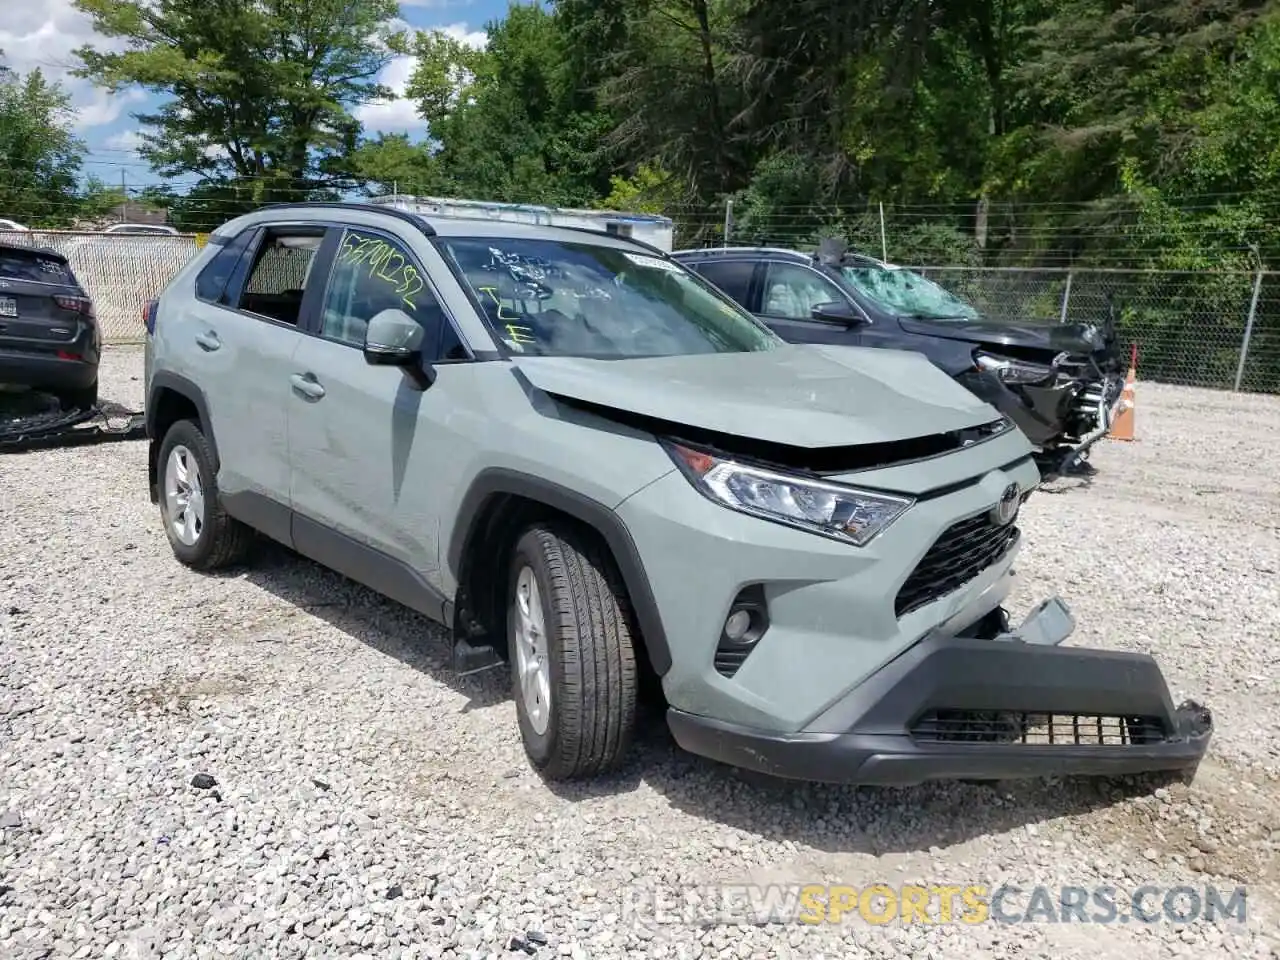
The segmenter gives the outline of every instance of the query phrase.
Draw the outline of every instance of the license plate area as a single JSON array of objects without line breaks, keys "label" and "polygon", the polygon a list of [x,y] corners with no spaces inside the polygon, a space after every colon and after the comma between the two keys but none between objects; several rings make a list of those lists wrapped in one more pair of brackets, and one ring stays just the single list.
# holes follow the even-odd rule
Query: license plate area
[{"label": "license plate area", "polygon": [[0,317],[17,318],[17,304],[16,299],[9,297],[0,297]]}]

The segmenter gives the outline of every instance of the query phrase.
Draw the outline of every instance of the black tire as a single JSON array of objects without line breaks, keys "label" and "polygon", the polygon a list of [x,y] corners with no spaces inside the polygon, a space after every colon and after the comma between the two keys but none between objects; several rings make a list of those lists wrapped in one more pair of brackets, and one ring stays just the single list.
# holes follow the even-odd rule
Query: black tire
[{"label": "black tire", "polygon": [[[227,515],[220,503],[210,447],[200,427],[190,420],[179,420],[170,427],[159,448],[156,465],[160,497],[160,511],[166,534],[175,557],[185,565],[197,570],[211,571],[234,564],[246,556],[254,538],[253,530]],[[176,538],[167,511],[165,492],[167,463],[171,452],[179,444],[188,450],[199,471],[204,498],[204,515],[202,525],[194,544],[187,544]]]},{"label": "black tire", "polygon": [[[507,628],[512,684],[522,738],[530,762],[548,780],[569,780],[595,776],[617,770],[625,760],[636,729],[639,676],[633,638],[638,636],[627,595],[606,548],[592,538],[557,526],[535,526],[526,531],[516,544],[511,561],[507,597]],[[531,569],[541,594],[550,674],[549,720],[544,733],[539,733],[531,721],[519,683],[515,630],[515,597],[520,574],[525,565]]]},{"label": "black tire", "polygon": [[96,378],[90,386],[75,390],[59,392],[58,397],[59,405],[63,411],[68,411],[80,409],[87,410],[97,406],[99,394],[99,383]]}]

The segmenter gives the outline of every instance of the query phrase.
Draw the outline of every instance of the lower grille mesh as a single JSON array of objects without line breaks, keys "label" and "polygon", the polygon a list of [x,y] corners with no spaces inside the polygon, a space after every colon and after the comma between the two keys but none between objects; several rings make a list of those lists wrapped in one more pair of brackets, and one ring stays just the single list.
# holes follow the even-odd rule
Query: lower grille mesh
[{"label": "lower grille mesh", "polygon": [[1061,714],[959,710],[936,710],[925,714],[910,730],[912,738],[921,742],[948,743],[1006,743],[1036,746],[1096,746],[1121,747],[1159,742],[1165,738],[1163,723],[1158,717],[1132,717],[1086,714]]}]

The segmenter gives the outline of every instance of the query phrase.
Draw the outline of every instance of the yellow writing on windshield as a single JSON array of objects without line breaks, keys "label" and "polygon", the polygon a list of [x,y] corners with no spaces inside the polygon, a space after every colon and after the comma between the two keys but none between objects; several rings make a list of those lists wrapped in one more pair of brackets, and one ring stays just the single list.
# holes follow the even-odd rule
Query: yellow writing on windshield
[{"label": "yellow writing on windshield", "polygon": [[386,241],[372,237],[361,237],[355,234],[348,234],[339,253],[339,262],[355,265],[368,264],[368,276],[381,280],[395,288],[395,292],[409,309],[414,309],[416,304],[413,298],[423,289],[424,282],[417,268],[407,262],[405,257]]},{"label": "yellow writing on windshield", "polygon": [[476,288],[486,294],[493,302],[497,309],[497,315],[499,320],[508,321],[514,321],[520,319],[519,315],[512,315],[504,314],[505,309],[500,299],[497,294],[497,288],[490,286]]},{"label": "yellow writing on windshield", "polygon": [[533,331],[530,327],[518,325],[513,323],[508,323],[505,328],[509,335],[512,342],[519,344],[528,343],[534,343],[536,339],[533,335]]}]

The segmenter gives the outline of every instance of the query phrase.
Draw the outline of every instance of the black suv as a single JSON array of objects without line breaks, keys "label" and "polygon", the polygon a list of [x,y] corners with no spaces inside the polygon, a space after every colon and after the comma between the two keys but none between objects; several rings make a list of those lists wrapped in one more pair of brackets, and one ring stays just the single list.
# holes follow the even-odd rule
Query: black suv
[{"label": "black suv", "polygon": [[92,299],[73,273],[66,256],[53,250],[0,241],[0,385],[23,387],[56,396],[63,410],[88,410],[96,406],[98,398],[98,370],[102,339]]},{"label": "black suv", "polygon": [[678,251],[674,257],[709,280],[789,341],[862,346],[916,351],[1014,420],[1036,447],[1041,470],[1047,476],[1068,472],[1083,463],[1089,448],[1108,431],[1123,392],[1124,378],[1112,320],[1101,327],[1090,324],[1010,324],[985,318],[975,307],[917,272],[844,250],[840,242],[828,240],[812,255],[785,249],[734,247]]}]

